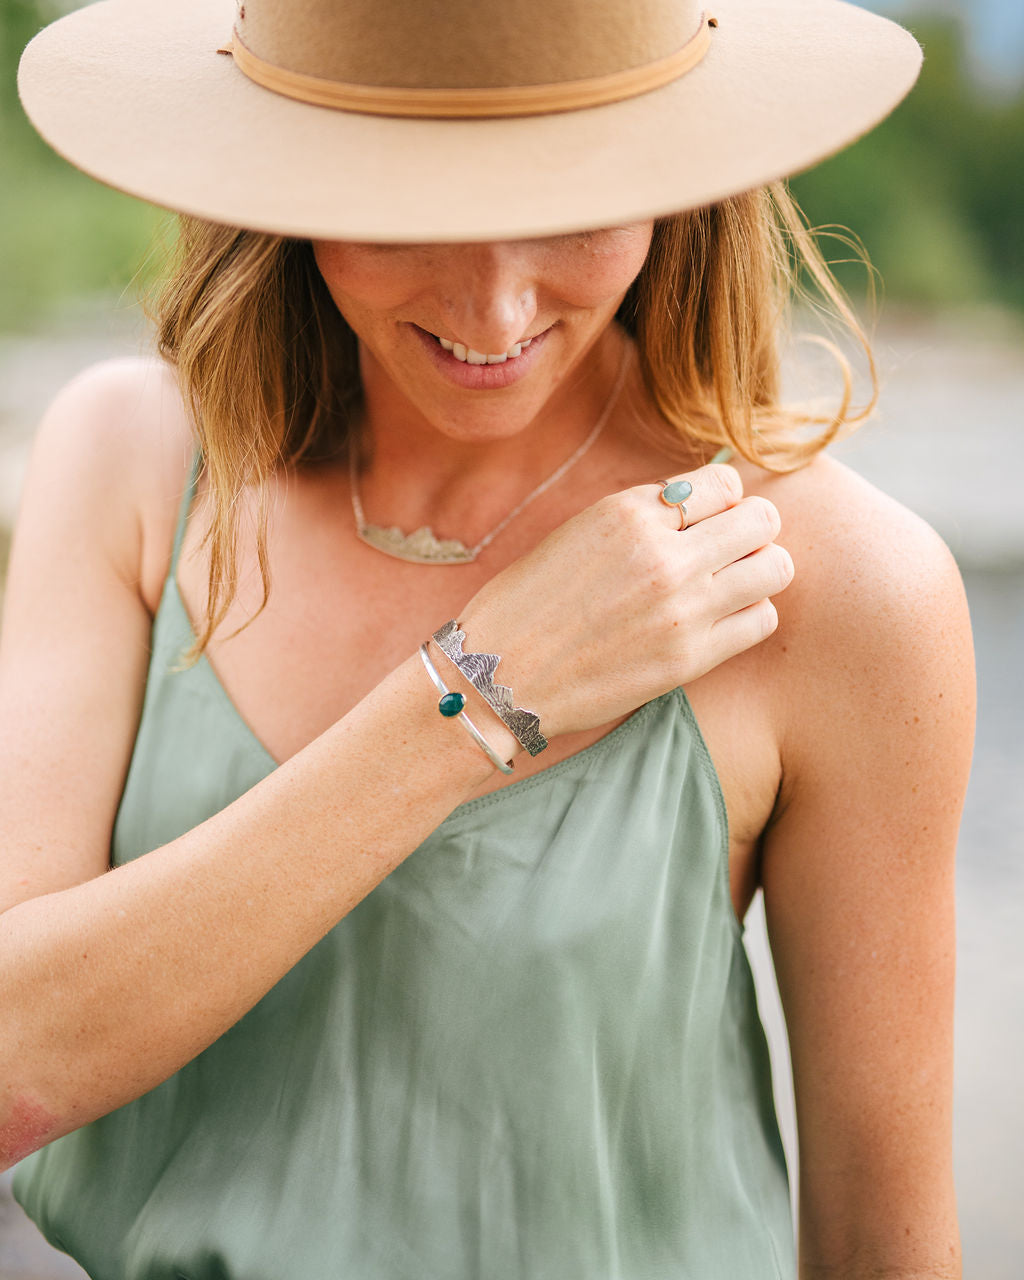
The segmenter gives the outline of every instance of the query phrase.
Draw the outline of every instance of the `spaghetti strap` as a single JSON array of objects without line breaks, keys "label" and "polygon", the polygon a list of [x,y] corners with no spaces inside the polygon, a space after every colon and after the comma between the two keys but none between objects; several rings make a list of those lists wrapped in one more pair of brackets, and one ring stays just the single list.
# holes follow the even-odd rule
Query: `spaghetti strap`
[{"label": "spaghetti strap", "polygon": [[201,448],[196,447],[194,451],[189,480],[182,496],[174,539],[169,573],[171,577],[176,576],[177,566],[189,514],[195,495],[197,483],[203,460]]}]

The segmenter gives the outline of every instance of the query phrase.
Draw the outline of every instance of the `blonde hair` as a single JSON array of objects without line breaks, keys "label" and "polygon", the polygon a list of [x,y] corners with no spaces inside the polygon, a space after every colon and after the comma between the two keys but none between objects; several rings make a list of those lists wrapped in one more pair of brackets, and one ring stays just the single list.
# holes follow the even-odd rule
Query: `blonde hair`
[{"label": "blonde hair", "polygon": [[[666,438],[706,444],[708,457],[723,446],[769,471],[793,470],[805,464],[843,430],[863,421],[875,407],[877,379],[869,342],[784,184],[778,183],[656,221],[649,255],[619,309],[618,320],[635,339],[645,383],[664,421]],[[181,218],[175,269],[155,302],[160,352],[177,370],[183,395],[192,414],[209,481],[211,516],[205,539],[211,552],[206,613],[190,661],[202,654],[232,604],[238,585],[238,498],[248,486],[258,492],[256,542],[265,606],[271,589],[267,554],[268,480],[278,466],[294,466],[344,454],[361,405],[356,339],[326,290],[308,242]],[[781,403],[781,347],[794,297],[808,298],[807,280],[816,288],[817,299],[856,338],[866,355],[873,390],[866,407],[852,411],[852,370],[837,346],[828,344],[841,372],[843,388],[838,406],[830,413]]]}]

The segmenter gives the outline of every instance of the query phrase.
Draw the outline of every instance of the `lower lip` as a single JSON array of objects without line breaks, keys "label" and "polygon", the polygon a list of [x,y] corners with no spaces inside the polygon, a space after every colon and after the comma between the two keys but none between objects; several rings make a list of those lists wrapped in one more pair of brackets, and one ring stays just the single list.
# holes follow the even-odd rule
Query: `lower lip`
[{"label": "lower lip", "polygon": [[436,337],[416,325],[411,325],[414,331],[438,370],[448,381],[462,388],[473,390],[486,390],[499,389],[511,385],[527,374],[537,358],[537,354],[550,332],[550,328],[535,336],[530,345],[522,350],[519,356],[508,358],[504,363],[476,365],[458,360],[452,353],[444,349]]}]

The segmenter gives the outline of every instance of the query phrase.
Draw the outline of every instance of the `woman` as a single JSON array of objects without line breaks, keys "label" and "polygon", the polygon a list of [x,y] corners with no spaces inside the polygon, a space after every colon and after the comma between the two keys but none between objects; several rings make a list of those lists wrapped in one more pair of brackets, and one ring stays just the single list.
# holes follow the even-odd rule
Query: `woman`
[{"label": "woman", "polygon": [[[25,103],[47,137],[100,176],[192,213],[161,309],[162,362],[99,367],[59,395],[40,433],[10,569],[0,696],[5,860],[4,1146],[22,1201],[54,1243],[106,1277],[757,1277],[794,1273],[787,1181],[739,921],[762,885],[793,1053],[800,1136],[800,1268],[802,1276],[959,1275],[949,1150],[952,854],[971,741],[970,643],[956,570],[930,530],[819,452],[850,413],[848,399],[817,441],[779,402],[776,345],[788,234],[831,289],[780,188],[748,189],[833,149],[879,118],[914,79],[917,47],[889,24],[841,5],[724,6],[710,19],[688,5],[608,6],[470,6],[443,29],[420,7],[247,4],[236,18],[208,5],[94,5],[44,33],[24,64]],[[650,168],[647,139],[659,150],[692,143],[691,163]]]}]

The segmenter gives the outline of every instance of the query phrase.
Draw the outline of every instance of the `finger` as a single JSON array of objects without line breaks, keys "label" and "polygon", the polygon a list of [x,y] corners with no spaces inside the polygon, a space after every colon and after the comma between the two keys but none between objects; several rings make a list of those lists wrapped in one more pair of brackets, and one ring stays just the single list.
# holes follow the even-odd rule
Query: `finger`
[{"label": "finger", "polygon": [[717,664],[755,646],[773,634],[778,625],[778,615],[772,600],[765,598],[721,619],[712,626],[709,638],[711,651]]},{"label": "finger", "polygon": [[728,615],[782,591],[791,583],[794,573],[793,561],[788,552],[776,543],[771,543],[759,550],[727,565],[713,575],[713,587],[717,605],[723,615]]},{"label": "finger", "polygon": [[[761,496],[750,496],[743,499],[733,507],[709,517],[691,529],[685,531],[688,552],[696,555],[716,574],[731,565],[747,557],[774,542],[780,531],[781,519],[775,505]],[[762,595],[771,594],[765,590]]]},{"label": "finger", "polygon": [[743,496],[742,482],[736,468],[723,464],[709,464],[693,471],[665,477],[655,488],[655,502],[666,526],[676,530],[680,529],[681,515],[678,507],[662,500],[661,495],[666,485],[686,481],[691,487],[691,494],[684,499],[686,527],[737,505]]}]

